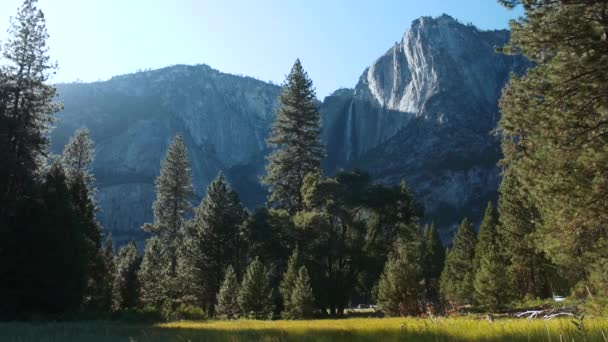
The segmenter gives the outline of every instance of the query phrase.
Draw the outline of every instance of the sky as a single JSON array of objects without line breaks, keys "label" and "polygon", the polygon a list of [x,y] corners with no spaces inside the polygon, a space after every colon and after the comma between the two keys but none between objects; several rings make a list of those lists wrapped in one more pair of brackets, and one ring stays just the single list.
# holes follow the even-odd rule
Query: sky
[{"label": "sky", "polygon": [[[58,62],[59,68],[52,82],[93,81],[109,79],[113,76],[150,68],[155,69],[176,64],[206,64],[223,72],[251,76],[261,80],[281,84],[296,58],[300,58],[316,87],[318,97],[322,98],[340,87],[354,87],[362,72],[401,38],[413,20],[421,16],[436,16],[446,13],[464,23],[471,23],[484,30],[508,28],[508,21],[522,15],[522,10],[509,10],[498,4],[496,0],[39,0],[38,6],[45,14],[50,38],[48,42],[52,59]],[[9,17],[14,15],[22,0],[0,0],[0,41],[6,40]]]}]

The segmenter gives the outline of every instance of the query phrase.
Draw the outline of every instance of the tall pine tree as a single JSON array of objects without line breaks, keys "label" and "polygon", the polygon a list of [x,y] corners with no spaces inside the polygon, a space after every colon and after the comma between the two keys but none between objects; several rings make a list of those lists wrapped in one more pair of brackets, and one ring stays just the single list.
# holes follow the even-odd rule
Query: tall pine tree
[{"label": "tall pine tree", "polygon": [[312,81],[304,70],[298,58],[288,76],[279,99],[280,105],[268,142],[269,146],[275,149],[269,157],[269,163],[267,167],[267,173],[263,180],[270,188],[270,195],[269,202],[279,208],[286,209],[291,215],[303,208],[300,190],[301,190],[305,176],[310,173],[319,171],[321,161],[324,156],[324,149],[320,140],[320,115],[318,110]]},{"label": "tall pine tree", "polygon": [[162,258],[158,259],[164,264],[157,266],[165,270],[162,275],[166,278],[157,280],[166,288],[162,291],[172,298],[165,298],[172,303],[176,300],[178,290],[177,279],[178,248],[181,244],[182,231],[185,217],[191,210],[191,205],[190,201],[193,195],[193,191],[191,175],[191,170],[186,147],[181,135],[177,135],[169,147],[165,157],[161,164],[160,174],[156,180],[156,198],[153,204],[154,222],[143,224],[143,230],[154,234],[159,237]]},{"label": "tall pine tree", "polygon": [[108,270],[104,262],[102,251],[102,228],[96,217],[97,206],[94,197],[95,193],[94,178],[90,170],[94,157],[94,142],[90,139],[88,129],[78,129],[66,144],[61,158],[61,162],[65,171],[73,203],[84,238],[84,246],[87,257],[87,286],[84,301],[84,306],[100,310],[104,305],[104,285]]},{"label": "tall pine tree", "polygon": [[466,304],[470,304],[473,302],[474,286],[473,287],[474,275],[473,260],[474,256],[476,241],[475,231],[466,217],[461,223],[453,241],[452,247],[447,254],[445,264],[440,279],[440,291],[442,295],[451,305],[458,306]]},{"label": "tall pine tree", "polygon": [[504,90],[500,103],[502,115],[498,128],[502,135],[503,164],[517,179],[521,191],[539,211],[542,220],[537,232],[543,236],[540,246],[571,280],[584,279],[588,273],[585,254],[595,253],[596,241],[608,239],[608,216],[600,213],[608,212],[606,190],[608,186],[608,133],[608,47],[606,43],[608,28],[608,7],[605,0],[574,1],[502,0],[508,6],[524,5],[525,16],[511,24],[511,40],[504,50],[509,53],[520,53],[535,63],[523,76],[513,76]]},{"label": "tall pine tree", "polygon": [[439,290],[439,279],[444,266],[445,258],[445,248],[442,243],[439,235],[434,223],[433,224],[425,226],[424,233],[424,272],[426,300],[433,303],[437,303],[440,299]]},{"label": "tall pine tree", "polygon": [[514,174],[507,169],[503,175],[503,180],[500,187],[499,209],[500,215],[500,233],[504,251],[508,259],[508,271],[513,288],[513,295],[520,300],[527,296],[533,298],[546,298],[551,296],[550,274],[555,272],[555,267],[547,258],[544,252],[538,246],[537,240],[540,236],[538,229],[541,223],[540,214],[537,209],[523,193],[521,187]]},{"label": "tall pine tree", "polygon": [[[8,36],[0,50],[3,62],[0,68],[0,275],[0,315],[11,315],[30,310],[45,311],[43,301],[33,298],[42,295],[35,288],[52,279],[38,279],[41,256],[33,251],[33,245],[46,249],[50,241],[45,235],[38,232],[42,226],[49,229],[50,219],[42,217],[47,213],[44,207],[44,189],[40,166],[46,166],[46,157],[48,153],[48,129],[53,120],[53,115],[62,107],[55,101],[56,89],[47,82],[57,65],[50,62],[46,42],[48,38],[44,14],[36,6],[36,0],[25,0],[10,22]],[[35,252],[45,253],[49,251],[43,250]]]},{"label": "tall pine tree", "polygon": [[182,295],[194,304],[203,307],[208,314],[212,316],[216,301],[217,295],[223,276],[224,270],[230,265],[235,265],[239,268],[246,253],[242,247],[240,229],[247,214],[241,204],[237,193],[229,188],[223,174],[219,174],[217,178],[208,186],[206,196],[196,210],[194,219],[188,223],[183,233],[182,244],[180,251],[179,272],[180,282],[183,286]]}]

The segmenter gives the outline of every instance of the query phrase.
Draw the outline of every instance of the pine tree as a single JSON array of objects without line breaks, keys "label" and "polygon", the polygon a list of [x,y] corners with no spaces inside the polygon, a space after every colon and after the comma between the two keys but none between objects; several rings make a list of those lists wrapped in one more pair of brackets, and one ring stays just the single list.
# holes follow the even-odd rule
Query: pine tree
[{"label": "pine tree", "polygon": [[36,0],[25,0],[19,9],[16,16],[11,19],[8,38],[4,43],[2,53],[4,64],[0,69],[0,156],[3,166],[0,171],[0,219],[12,214],[16,208],[17,202],[24,195],[31,183],[35,181],[41,166],[45,165],[48,146],[48,138],[47,131],[53,120],[53,115],[61,109],[61,105],[54,102],[57,89],[53,86],[46,83],[57,66],[49,61],[47,42],[48,36],[44,14],[36,6]]},{"label": "pine tree", "polygon": [[534,298],[546,298],[551,296],[550,275],[556,269],[537,246],[536,240],[539,234],[538,227],[541,223],[539,213],[535,207],[522,193],[519,183],[512,172],[505,170],[500,188],[499,208],[500,216],[500,234],[507,260],[508,272],[513,288],[513,295],[517,298],[522,299],[527,296]]},{"label": "pine tree", "polygon": [[572,281],[585,278],[587,265],[582,262],[586,253],[593,254],[597,240],[608,239],[608,216],[597,214],[608,212],[608,204],[606,200],[608,151],[608,135],[606,131],[608,124],[608,47],[606,43],[608,8],[604,0],[577,1],[502,0],[508,7],[524,3],[525,16],[511,24],[512,32],[510,42],[504,49],[507,53],[522,54],[534,63],[523,76],[513,76],[504,90],[500,103],[502,115],[498,128],[501,134],[504,158],[502,163],[517,180],[521,191],[538,210],[541,218],[537,231],[542,244],[538,244]]},{"label": "pine tree", "polygon": [[268,159],[267,173],[263,180],[270,188],[270,195],[269,202],[279,208],[286,209],[291,215],[302,209],[302,197],[300,193],[305,175],[320,170],[320,163],[324,155],[324,149],[320,140],[320,116],[317,106],[313,84],[298,59],[287,77],[284,87],[279,99],[280,105],[268,142],[268,146],[275,149]]},{"label": "pine tree", "polygon": [[141,261],[137,254],[136,244],[132,241],[127,245],[120,248],[115,258],[115,274],[112,295],[112,308],[115,310],[121,310],[133,308],[137,305],[139,294],[139,286],[137,278],[137,274]]},{"label": "pine tree", "polygon": [[163,255],[163,249],[161,241],[158,237],[152,237],[147,240],[144,255],[139,269],[137,274],[138,282],[140,289],[140,300],[143,305],[154,308],[160,308],[166,301],[170,299],[167,293],[168,286],[165,283],[169,278],[167,274],[169,264],[166,259],[166,255]]},{"label": "pine tree", "polygon": [[420,257],[416,252],[412,252],[412,245],[408,246],[404,241],[397,241],[395,250],[389,257],[386,263],[378,284],[377,293],[377,302],[379,307],[386,313],[391,316],[396,316],[415,315],[419,314],[419,300],[421,299],[423,290],[422,285],[423,274]]},{"label": "pine tree", "polygon": [[103,281],[101,306],[102,310],[110,310],[112,306],[112,290],[114,282],[115,275],[114,252],[113,239],[111,231],[106,238],[104,245],[102,249],[103,262],[105,271]]},{"label": "pine tree", "polygon": [[183,234],[178,273],[182,287],[182,294],[187,301],[191,301],[191,304],[203,307],[208,314],[212,316],[216,301],[216,296],[220,287],[224,270],[230,265],[235,265],[238,270],[246,253],[242,248],[240,228],[247,214],[240,202],[237,193],[231,190],[223,175],[219,174],[217,178],[208,186],[206,196],[196,210],[194,219],[186,225]]},{"label": "pine tree", "polygon": [[498,219],[491,201],[487,205],[484,216],[477,235],[477,243],[475,247],[475,255],[473,261],[474,272],[478,271],[481,263],[481,259],[493,251],[497,252],[500,247],[498,244],[499,240],[497,229]]},{"label": "pine tree", "polygon": [[309,277],[308,272],[305,266],[302,266],[299,270],[296,279],[295,279],[288,303],[285,307],[285,318],[292,319],[308,319],[313,317],[315,306],[315,300]]},{"label": "pine tree", "polygon": [[155,234],[159,237],[168,261],[169,277],[175,277],[177,261],[177,248],[185,215],[191,211],[191,205],[190,201],[193,195],[191,171],[185,144],[181,135],[177,135],[170,146],[162,163],[160,174],[156,180],[156,199],[153,204],[154,223],[144,225],[143,230]]},{"label": "pine tree", "polygon": [[94,179],[90,169],[91,165],[94,160],[94,142],[90,138],[88,129],[84,128],[79,128],[72,136],[64,148],[61,158],[62,163],[65,170],[67,179],[71,183],[75,181],[79,178],[83,178],[93,194],[94,190],[92,186]]},{"label": "pine tree", "polygon": [[64,171],[60,163],[54,162],[45,178],[42,191],[42,199],[45,205],[45,210],[41,217],[40,225],[30,232],[30,244],[27,250],[31,257],[25,260],[34,264],[19,265],[32,273],[26,283],[22,284],[27,295],[33,297],[41,303],[33,304],[42,307],[44,311],[58,312],[74,310],[80,307],[83,301],[87,285],[87,274],[88,256],[85,246],[85,239],[80,221],[72,203]]},{"label": "pine tree", "polygon": [[299,253],[299,249],[296,247],[293,252],[288,261],[287,268],[286,272],[284,274],[279,287],[279,291],[283,300],[283,306],[285,310],[283,314],[285,318],[290,318],[289,308],[291,307],[291,302],[292,294],[298,275],[299,260],[300,258]]},{"label": "pine tree", "polygon": [[442,243],[434,223],[426,226],[424,232],[424,245],[425,249],[424,254],[424,274],[426,289],[426,300],[432,302],[439,302],[439,279],[444,266],[445,258],[445,249]]},{"label": "pine tree", "polygon": [[239,286],[235,272],[231,265],[225,270],[225,276],[217,296],[217,304],[215,308],[215,313],[216,317],[224,319],[235,319],[239,317],[240,312],[240,308],[237,301],[239,290]]},{"label": "pine tree", "polygon": [[273,310],[272,305],[272,289],[270,286],[266,268],[257,257],[247,268],[239,291],[237,299],[242,315],[246,317],[257,319],[265,319],[269,318]]},{"label": "pine tree", "polygon": [[474,291],[473,282],[474,278],[473,261],[476,241],[476,237],[472,226],[466,217],[461,223],[457,232],[454,238],[452,247],[447,254],[445,264],[440,279],[440,291],[443,297],[451,304],[457,306],[472,303]]},{"label": "pine tree", "polygon": [[475,301],[488,310],[503,309],[511,301],[510,283],[510,279],[505,271],[505,260],[497,248],[486,252],[478,262],[478,269],[475,274],[474,289],[475,287]]},{"label": "pine tree", "polygon": [[88,130],[79,128],[70,139],[61,156],[61,162],[65,170],[72,200],[85,240],[84,247],[87,254],[87,287],[84,300],[85,307],[100,309],[103,305],[103,284],[106,271],[101,248],[102,234],[102,229],[96,217],[97,208],[94,197],[95,190],[93,182],[94,178],[89,169],[94,157],[94,143],[89,137]]},{"label": "pine tree", "polygon": [[[12,315],[29,310],[43,312],[53,306],[52,310],[62,310],[62,303],[47,306],[45,300],[64,299],[51,293],[45,298],[40,288],[53,279],[37,279],[43,272],[38,271],[47,260],[51,265],[56,261],[48,249],[49,238],[39,231],[42,226],[51,230],[52,221],[44,216],[49,213],[45,208],[45,191],[43,166],[47,166],[46,157],[48,153],[48,130],[55,114],[62,107],[55,101],[56,89],[47,82],[57,65],[49,62],[47,43],[48,37],[44,15],[36,6],[36,0],[25,0],[11,20],[7,37],[0,48],[2,63],[0,67],[0,277],[0,314]],[[33,246],[45,249],[34,252]],[[69,217],[60,217],[61,223]],[[61,284],[63,279],[55,283]],[[67,306],[72,305],[66,301]]]}]

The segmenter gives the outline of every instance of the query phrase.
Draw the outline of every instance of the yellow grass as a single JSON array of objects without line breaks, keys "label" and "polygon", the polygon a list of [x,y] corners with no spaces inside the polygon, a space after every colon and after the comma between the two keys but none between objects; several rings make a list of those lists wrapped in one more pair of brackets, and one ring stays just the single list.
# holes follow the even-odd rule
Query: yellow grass
[{"label": "yellow grass", "polygon": [[153,325],[131,325],[113,322],[78,322],[33,324],[29,323],[0,323],[0,341],[16,342],[43,341],[54,342],[89,341],[93,342],[104,341],[256,341],[431,341],[548,341],[556,342],[567,341],[595,341],[608,342],[608,320],[597,318],[584,320],[585,329],[579,330],[569,319],[541,320],[499,320],[492,322],[471,318],[352,318],[339,320],[277,321],[262,321],[240,320],[234,321],[176,322]]}]

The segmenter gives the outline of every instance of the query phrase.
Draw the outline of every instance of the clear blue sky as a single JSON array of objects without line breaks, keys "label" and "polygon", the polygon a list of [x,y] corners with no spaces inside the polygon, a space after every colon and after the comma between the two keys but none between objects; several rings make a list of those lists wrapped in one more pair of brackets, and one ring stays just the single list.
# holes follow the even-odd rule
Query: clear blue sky
[{"label": "clear blue sky", "polygon": [[[339,87],[353,87],[364,69],[402,37],[412,21],[421,16],[435,16],[446,13],[465,23],[472,23],[482,29],[507,28],[509,19],[521,16],[521,10],[511,11],[499,5],[495,0],[48,0],[39,0],[39,6],[46,14],[50,39],[51,57],[59,63],[59,70],[53,81],[66,82],[77,80],[93,81],[142,69],[163,67],[174,64],[195,64],[204,63],[223,72],[252,76],[262,80],[281,83],[297,56],[315,83],[318,95],[321,99]],[[9,17],[15,14],[22,0],[0,0],[0,40],[5,40]]]}]

